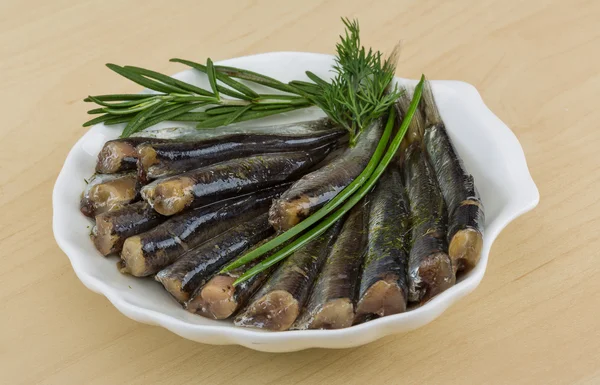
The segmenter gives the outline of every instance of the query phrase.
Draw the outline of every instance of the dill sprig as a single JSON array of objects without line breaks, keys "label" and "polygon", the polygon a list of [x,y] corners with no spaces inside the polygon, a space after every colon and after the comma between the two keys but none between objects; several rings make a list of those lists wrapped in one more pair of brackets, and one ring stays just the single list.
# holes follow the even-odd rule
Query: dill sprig
[{"label": "dill sprig", "polygon": [[346,18],[341,18],[346,28],[345,34],[340,36],[340,42],[336,44],[337,54],[333,68],[334,75],[331,81],[327,82],[308,70],[307,75],[314,83],[294,81],[290,83],[304,93],[305,97],[319,107],[335,122],[346,128],[349,132],[351,145],[353,145],[364,129],[388,110],[403,92],[396,85],[392,85],[398,53],[398,46],[393,52],[388,59],[383,60],[383,54],[379,51],[368,50],[361,44],[359,24],[357,20],[350,21]]},{"label": "dill sprig", "polygon": [[353,181],[333,199],[320,209],[298,224],[262,245],[237,259],[223,268],[221,272],[226,272],[244,265],[289,240],[295,238],[284,247],[247,270],[234,282],[234,286],[271,267],[322,234],[338,220],[351,210],[372,188],[395,156],[406,133],[420,101],[425,78],[422,76],[415,89],[412,100],[400,126],[392,140],[388,143],[395,120],[395,110],[391,108],[383,135],[373,157],[365,169],[358,178]]}]

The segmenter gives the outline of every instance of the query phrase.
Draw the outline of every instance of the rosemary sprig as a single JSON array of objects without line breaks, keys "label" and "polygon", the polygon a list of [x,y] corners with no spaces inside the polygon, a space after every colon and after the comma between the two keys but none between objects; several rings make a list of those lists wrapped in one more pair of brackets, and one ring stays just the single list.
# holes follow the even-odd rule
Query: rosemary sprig
[{"label": "rosemary sprig", "polygon": [[[135,95],[123,94],[90,96],[83,101],[96,103],[100,107],[88,111],[89,114],[102,114],[84,123],[84,127],[103,122],[107,124],[128,123],[120,137],[127,137],[150,126],[167,120],[194,121],[198,122],[198,128],[211,128],[268,116],[311,106],[311,102],[302,96],[292,88],[276,80],[244,70],[228,67],[223,72],[208,59],[206,65],[180,59],[171,60],[188,65],[207,74],[210,90],[204,89],[194,85],[148,69],[132,66],[120,66],[108,63],[107,67],[124,77],[157,93]],[[283,95],[271,94],[258,94],[249,87],[234,79],[228,73],[235,74],[242,78],[251,78],[264,85],[273,84],[273,88],[281,90],[281,83],[294,94]],[[216,106],[206,112],[194,110],[207,106]]]}]

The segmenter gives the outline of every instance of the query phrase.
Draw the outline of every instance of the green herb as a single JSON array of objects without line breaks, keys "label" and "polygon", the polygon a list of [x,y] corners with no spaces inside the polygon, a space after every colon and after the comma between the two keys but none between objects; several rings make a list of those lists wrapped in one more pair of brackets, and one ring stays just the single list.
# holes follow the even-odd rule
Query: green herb
[{"label": "green herb", "polygon": [[[391,161],[396,153],[405,134],[416,110],[421,97],[424,80],[424,76],[422,76],[420,81],[416,87],[414,93],[410,106],[398,131],[389,146],[385,154],[367,181],[361,185],[357,192],[350,197],[341,207],[322,221],[291,243],[245,272],[234,282],[234,286],[247,280],[257,274],[269,268],[319,236],[343,216],[370,191]],[[388,124],[393,121],[394,116],[393,109],[391,109]]]},{"label": "green herb", "polygon": [[[99,123],[111,124],[128,123],[120,137],[127,137],[155,124],[168,120],[198,121],[199,128],[210,128],[263,117],[307,107],[314,105],[292,87],[267,77],[247,71],[229,67],[214,66],[210,58],[205,65],[181,59],[172,59],[172,61],[179,62],[206,73],[210,84],[210,91],[148,69],[132,66],[120,66],[108,63],[107,67],[122,76],[157,93],[135,95],[123,94],[88,96],[84,101],[94,103],[101,107],[87,111],[90,115],[103,114],[84,123],[85,127]],[[247,86],[235,80],[228,73],[245,78],[256,79],[256,83],[265,85],[272,84],[275,89],[284,89],[293,95],[259,94]],[[217,118],[202,112],[190,112],[209,105],[230,108]]]},{"label": "green herb", "polygon": [[220,273],[228,272],[249,262],[259,257],[269,251],[277,247],[311,227],[347,200],[371,175],[379,163],[385,152],[393,127],[395,114],[392,112],[389,117],[383,133],[373,155],[364,170],[345,188],[334,197],[330,202],[304,220],[273,239],[239,258],[223,268]]},{"label": "green herb", "polygon": [[[109,124],[128,123],[121,137],[127,137],[152,125],[168,120],[198,122],[198,128],[211,128],[297,110],[315,105],[319,107],[335,122],[346,128],[350,134],[350,145],[354,144],[361,133],[373,121],[385,113],[400,94],[398,88],[391,85],[395,69],[396,54],[384,61],[381,51],[366,50],[361,44],[358,21],[342,20],[347,30],[336,47],[337,54],[333,70],[335,75],[331,81],[327,82],[311,72],[306,73],[312,82],[294,81],[287,84],[271,77],[247,70],[226,66],[214,65],[211,59],[207,59],[206,65],[183,59],[175,58],[170,61],[183,64],[207,74],[210,89],[205,89],[151,70],[133,66],[120,66],[108,63],[107,67],[124,77],[156,93],[142,94],[120,94],[89,96],[83,101],[96,103],[99,107],[88,111],[91,115],[100,115],[84,123],[85,127],[99,123]],[[260,94],[235,78],[281,91],[286,94]],[[197,109],[213,106],[204,112]]]},{"label": "green herb", "polygon": [[289,83],[304,93],[305,97],[319,107],[335,122],[346,128],[350,135],[350,146],[354,144],[361,133],[370,125],[373,120],[378,118],[388,110],[402,93],[396,85],[392,85],[398,53],[398,46],[387,60],[383,60],[383,54],[379,51],[367,50],[361,45],[359,24],[357,20],[352,21],[342,18],[346,28],[345,36],[340,36],[340,42],[336,46],[337,55],[333,69],[335,74],[331,82],[327,82],[308,70],[307,75],[314,83],[296,81]]}]

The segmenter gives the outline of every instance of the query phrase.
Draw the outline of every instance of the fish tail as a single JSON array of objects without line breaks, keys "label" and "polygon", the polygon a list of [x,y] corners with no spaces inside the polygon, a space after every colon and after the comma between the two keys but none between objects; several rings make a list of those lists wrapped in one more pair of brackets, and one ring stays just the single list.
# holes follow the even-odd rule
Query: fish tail
[{"label": "fish tail", "polygon": [[385,65],[390,67],[395,71],[400,54],[401,50],[401,42],[399,41],[394,47],[392,51],[388,57],[385,61]]},{"label": "fish tail", "polygon": [[[406,147],[415,142],[421,142],[423,138],[425,127],[425,120],[420,110],[416,110],[414,114],[405,137]],[[399,89],[403,92],[398,99],[396,105],[397,111],[403,120],[410,106],[412,94],[404,85]]]},{"label": "fish tail", "polygon": [[429,126],[434,125],[443,124],[443,122],[434,98],[430,82],[426,79],[423,86],[422,96],[422,100],[420,106],[422,113],[425,118],[425,123]]}]

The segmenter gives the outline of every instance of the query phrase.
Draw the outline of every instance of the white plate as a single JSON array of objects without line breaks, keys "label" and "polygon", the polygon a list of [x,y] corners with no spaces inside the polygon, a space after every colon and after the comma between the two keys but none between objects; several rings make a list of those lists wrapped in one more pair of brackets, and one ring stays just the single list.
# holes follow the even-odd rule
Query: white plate
[{"label": "white plate", "polygon": [[[116,258],[105,258],[97,252],[88,236],[92,222],[79,212],[79,199],[87,178],[93,173],[97,155],[104,142],[117,137],[124,126],[107,127],[102,124],[94,126],[77,142],[68,155],[53,192],[53,229],[57,243],[68,256],[79,279],[92,291],[103,294],[122,313],[137,321],[162,326],[187,339],[210,344],[237,344],[261,351],[276,352],[295,351],[312,347],[343,348],[361,345],[390,334],[409,331],[429,323],[454,303],[475,289],[483,278],[491,245],[503,228],[516,217],[534,208],[539,200],[539,193],[529,173],[522,148],[511,130],[488,109],[473,86],[459,81],[432,81],[432,87],[444,120],[452,138],[469,171],[473,174],[486,210],[485,235],[481,261],[478,266],[453,287],[442,293],[420,308],[401,314],[386,317],[345,329],[328,331],[320,330],[272,332],[236,327],[230,321],[215,321],[191,314],[181,308],[158,283],[150,279],[139,279],[119,273],[115,266]],[[303,72],[310,70],[328,79],[332,62],[332,56],[309,53],[275,52],[227,60],[219,64],[235,66],[263,73],[284,81],[307,79]],[[323,115],[319,110],[311,109],[268,119],[269,123],[280,123],[314,118]],[[192,69],[175,75],[179,79],[207,87],[206,77]],[[399,82],[414,86],[417,81],[398,79]],[[166,122],[159,127],[170,126]]]}]

